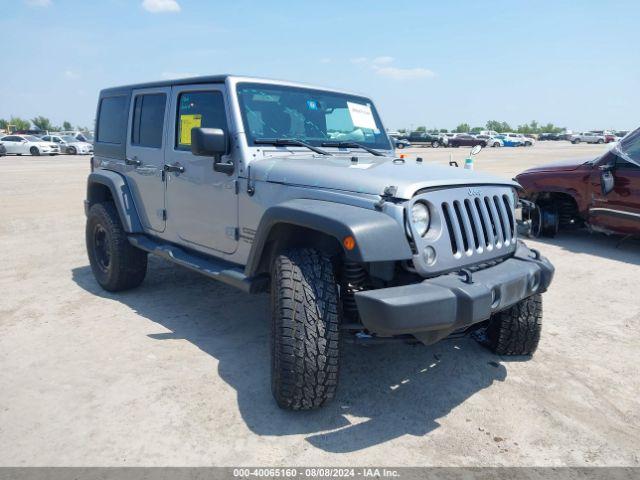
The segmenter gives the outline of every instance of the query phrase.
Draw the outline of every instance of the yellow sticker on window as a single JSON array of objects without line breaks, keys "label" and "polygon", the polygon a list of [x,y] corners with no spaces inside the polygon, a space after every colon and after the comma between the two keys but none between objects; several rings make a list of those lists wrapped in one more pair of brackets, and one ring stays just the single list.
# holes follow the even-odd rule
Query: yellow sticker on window
[{"label": "yellow sticker on window", "polygon": [[182,145],[191,145],[191,131],[193,128],[197,128],[201,127],[202,114],[184,114],[180,116],[180,139],[179,143]]}]

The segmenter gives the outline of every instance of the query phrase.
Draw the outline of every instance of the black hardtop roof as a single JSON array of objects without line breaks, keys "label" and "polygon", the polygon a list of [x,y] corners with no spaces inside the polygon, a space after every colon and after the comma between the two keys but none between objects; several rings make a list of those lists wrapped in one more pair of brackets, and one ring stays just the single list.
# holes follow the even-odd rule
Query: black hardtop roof
[{"label": "black hardtop roof", "polygon": [[227,78],[233,76],[229,74],[221,74],[219,75],[214,75],[165,80],[135,84],[112,87],[101,90],[101,96],[120,93],[125,93],[135,89],[152,88],[172,86],[176,85],[193,84],[220,83],[224,83]]}]

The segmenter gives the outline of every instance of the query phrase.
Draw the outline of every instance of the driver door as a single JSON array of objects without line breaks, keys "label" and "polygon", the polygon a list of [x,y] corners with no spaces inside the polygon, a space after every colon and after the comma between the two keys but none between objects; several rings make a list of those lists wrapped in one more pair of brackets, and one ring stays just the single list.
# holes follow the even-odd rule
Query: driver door
[{"label": "driver door", "polygon": [[[226,88],[221,84],[205,84],[207,85],[176,86],[172,88],[169,142],[165,151],[167,228],[166,235],[170,240],[203,252],[231,254],[236,250],[238,242],[238,197],[236,193],[236,171],[231,175],[213,170],[214,157],[195,156],[191,152],[191,128],[221,128],[229,134],[230,121],[225,99]],[[222,162],[232,162],[231,155],[222,156]]]},{"label": "driver door", "polygon": [[[593,171],[592,178],[592,193],[593,203],[589,213],[591,224],[617,233],[628,234],[638,234],[640,230],[640,166],[617,156],[609,152]],[[613,190],[606,194],[602,191],[602,171],[597,167],[607,164],[613,165],[611,172],[613,178]]]}]

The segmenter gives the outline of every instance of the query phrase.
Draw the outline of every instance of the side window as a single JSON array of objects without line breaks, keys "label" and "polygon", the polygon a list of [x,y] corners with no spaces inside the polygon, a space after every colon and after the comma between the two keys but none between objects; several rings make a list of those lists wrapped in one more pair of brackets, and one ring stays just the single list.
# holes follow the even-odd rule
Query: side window
[{"label": "side window", "polygon": [[223,96],[221,92],[217,91],[201,91],[199,92],[184,92],[179,95],[176,123],[176,144],[175,146],[177,150],[190,150],[191,146],[191,130],[194,128],[218,128],[227,130],[227,123]]},{"label": "side window", "polygon": [[163,129],[165,113],[166,96],[163,92],[159,94],[147,94],[135,96],[134,109],[132,124],[132,134],[131,143],[138,146],[154,148],[162,148],[162,143]]},{"label": "side window", "polygon": [[96,142],[119,144],[122,142],[122,136],[123,129],[126,125],[126,117],[127,107],[126,103],[127,97],[123,96],[107,97],[101,100],[98,118],[98,125]]}]

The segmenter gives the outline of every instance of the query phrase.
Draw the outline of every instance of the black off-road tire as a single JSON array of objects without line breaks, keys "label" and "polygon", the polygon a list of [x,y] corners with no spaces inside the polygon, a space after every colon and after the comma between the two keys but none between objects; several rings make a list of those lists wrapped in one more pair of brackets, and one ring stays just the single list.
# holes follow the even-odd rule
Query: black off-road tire
[{"label": "black off-road tire", "polygon": [[306,248],[290,250],[279,255],[275,258],[271,274],[271,385],[273,395],[279,407],[292,410],[307,410],[321,407],[334,397],[338,383],[340,348],[340,335],[339,326],[341,314],[338,289],[330,258],[322,252]]},{"label": "black off-road tire", "polygon": [[496,314],[490,319],[486,334],[488,346],[498,355],[532,355],[537,348],[540,338],[542,323],[542,299],[541,294],[536,294],[519,302],[510,308]]},{"label": "black off-road tire", "polygon": [[107,291],[114,292],[135,288],[141,284],[145,277],[147,268],[147,253],[132,246],[128,240],[115,206],[112,202],[94,204],[89,211],[86,226],[86,243],[88,255],[92,271],[99,285]]}]

